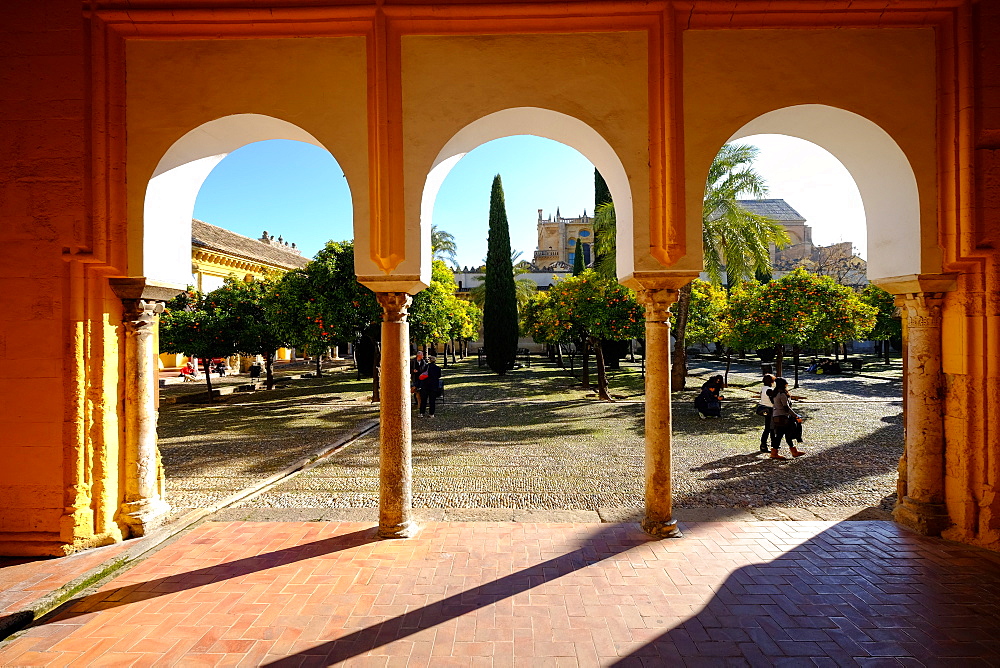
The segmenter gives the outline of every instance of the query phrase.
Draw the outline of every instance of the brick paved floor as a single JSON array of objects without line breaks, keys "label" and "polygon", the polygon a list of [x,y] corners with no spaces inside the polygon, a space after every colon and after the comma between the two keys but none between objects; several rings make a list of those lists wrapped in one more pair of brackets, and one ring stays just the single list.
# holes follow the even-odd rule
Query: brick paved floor
[{"label": "brick paved floor", "polygon": [[339,664],[436,666],[655,665],[998,665],[1000,654],[1000,561],[996,554],[914,535],[888,522],[768,522],[687,524],[685,539],[654,541],[629,524],[435,523],[408,541],[374,541],[370,523],[205,523],[54,618],[0,646],[0,665],[260,665],[283,666]]}]

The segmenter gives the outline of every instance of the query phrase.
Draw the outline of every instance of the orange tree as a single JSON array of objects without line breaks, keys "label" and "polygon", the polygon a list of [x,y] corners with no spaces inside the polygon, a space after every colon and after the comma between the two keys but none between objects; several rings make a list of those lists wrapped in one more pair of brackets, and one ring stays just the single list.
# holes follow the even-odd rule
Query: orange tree
[{"label": "orange tree", "polygon": [[213,357],[225,357],[238,352],[236,333],[232,321],[215,302],[199,292],[189,288],[168,303],[160,319],[158,332],[160,351],[181,354],[201,359],[205,375],[209,401],[213,401],[210,367]]},{"label": "orange tree", "polygon": [[797,355],[802,346],[821,347],[864,337],[874,327],[877,310],[863,302],[858,294],[848,287],[838,284],[830,276],[817,276],[800,267],[781,278],[759,286],[742,286],[731,294],[728,315],[730,329],[726,337],[729,344],[738,343],[747,348],[777,347],[776,372],[780,375],[782,371],[784,347],[791,346]]},{"label": "orange tree", "polygon": [[524,330],[539,342],[556,343],[569,340],[582,341],[594,350],[598,369],[598,396],[604,400],[611,400],[607,387],[607,376],[600,340],[626,340],[642,336],[644,329],[644,310],[632,291],[613,280],[601,277],[591,268],[578,275],[559,281],[529,309],[523,322]]},{"label": "orange tree", "polygon": [[308,351],[316,358],[317,374],[321,374],[320,357],[327,348],[341,342],[351,342],[357,345],[364,339],[375,353],[371,367],[359,363],[359,373],[373,376],[373,395],[378,398],[378,380],[375,371],[379,362],[380,326],[382,311],[372,291],[357,282],[354,266],[354,247],[351,241],[335,242],[330,240],[304,268],[286,273],[275,286],[269,301],[274,319],[289,342]]},{"label": "orange tree", "polygon": [[266,385],[269,390],[274,386],[273,365],[277,349],[291,344],[290,340],[280,327],[271,304],[278,280],[274,277],[259,279],[243,280],[230,276],[221,287],[208,294],[206,299],[212,307],[220,311],[226,319],[238,353],[251,356],[261,356],[264,360]]}]

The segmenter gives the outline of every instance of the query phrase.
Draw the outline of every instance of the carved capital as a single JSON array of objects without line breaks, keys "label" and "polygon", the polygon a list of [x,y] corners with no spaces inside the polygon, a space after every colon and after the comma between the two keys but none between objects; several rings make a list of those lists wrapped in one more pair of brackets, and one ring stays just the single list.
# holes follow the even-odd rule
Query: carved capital
[{"label": "carved capital", "polygon": [[155,301],[140,299],[124,299],[123,321],[129,333],[151,332],[159,314],[164,311],[164,303],[160,301]]},{"label": "carved capital", "polygon": [[662,323],[667,321],[670,316],[670,307],[676,302],[678,295],[678,290],[665,288],[640,288],[637,292],[637,299],[645,306],[646,321],[653,323]]},{"label": "carved capital", "polygon": [[412,296],[405,292],[377,292],[376,295],[377,300],[384,310],[383,317],[384,322],[406,322],[408,312],[408,308],[412,302]]},{"label": "carved capital", "polygon": [[901,313],[907,317],[906,323],[909,328],[941,328],[941,313],[943,305],[944,293],[928,292],[920,293],[910,293],[903,295]]}]

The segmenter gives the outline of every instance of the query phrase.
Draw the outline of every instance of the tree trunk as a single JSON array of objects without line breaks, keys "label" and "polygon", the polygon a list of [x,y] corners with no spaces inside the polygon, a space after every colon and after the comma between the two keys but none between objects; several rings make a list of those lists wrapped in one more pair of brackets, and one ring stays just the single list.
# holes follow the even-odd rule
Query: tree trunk
[{"label": "tree trunk", "polygon": [[561,344],[557,343],[556,346],[556,355],[557,363],[560,368],[565,368],[562,352],[562,348]]},{"label": "tree trunk", "polygon": [[591,389],[589,378],[589,365],[588,360],[589,344],[585,339],[582,346],[582,357],[581,364],[582,378],[581,385],[583,389]]},{"label": "tree trunk", "polygon": [[794,358],[794,383],[793,388],[799,388],[799,365],[800,347],[796,344],[793,348]]},{"label": "tree trunk", "polygon": [[688,319],[692,288],[692,284],[688,283],[679,290],[678,299],[676,306],[675,327],[673,333],[675,338],[673,355],[671,367],[671,390],[684,389],[687,372],[686,359],[686,328]]},{"label": "tree trunk", "polygon": [[322,356],[320,355],[316,355],[316,369],[315,373],[316,377],[322,377],[322,370],[321,366]]},{"label": "tree trunk", "polygon": [[775,375],[779,377],[783,377],[783,368],[784,348],[783,344],[779,344],[776,346],[775,369]]},{"label": "tree trunk", "polygon": [[599,340],[591,338],[593,344],[598,376],[597,391],[599,399],[606,401],[613,401],[608,391],[608,381],[605,362],[603,353],[603,349]]},{"label": "tree trunk", "polygon": [[890,360],[890,343],[888,339],[887,339],[883,341],[882,340],[884,359],[884,363],[889,366]]},{"label": "tree trunk", "polygon": [[726,366],[725,373],[724,382],[728,387],[728,376],[731,368],[732,356],[732,349],[727,347],[725,348],[726,360]]},{"label": "tree trunk", "polygon": [[213,390],[212,388],[210,368],[211,358],[204,358],[201,360],[203,368],[205,374],[208,394],[208,403],[214,402]]},{"label": "tree trunk", "polygon": [[272,390],[274,386],[273,365],[274,357],[274,353],[272,352],[264,356],[265,361],[266,383],[266,387],[268,390]]}]

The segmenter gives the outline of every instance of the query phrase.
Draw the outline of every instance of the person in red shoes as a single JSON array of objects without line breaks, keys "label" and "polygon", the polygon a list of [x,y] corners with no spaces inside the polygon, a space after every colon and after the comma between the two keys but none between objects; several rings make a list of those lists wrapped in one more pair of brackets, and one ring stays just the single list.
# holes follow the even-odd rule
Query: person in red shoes
[{"label": "person in red shoes", "polygon": [[792,440],[791,428],[793,421],[798,422],[801,418],[791,407],[791,401],[787,387],[787,380],[781,377],[776,377],[773,388],[767,391],[767,396],[771,399],[773,406],[771,421],[771,451],[770,458],[782,460],[787,458],[779,453],[779,448],[782,437],[784,436],[789,447],[792,457],[798,457],[806,454],[797,449]]}]

